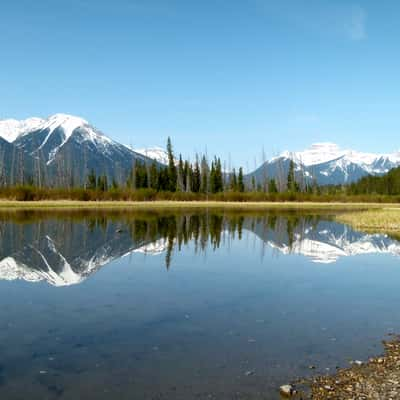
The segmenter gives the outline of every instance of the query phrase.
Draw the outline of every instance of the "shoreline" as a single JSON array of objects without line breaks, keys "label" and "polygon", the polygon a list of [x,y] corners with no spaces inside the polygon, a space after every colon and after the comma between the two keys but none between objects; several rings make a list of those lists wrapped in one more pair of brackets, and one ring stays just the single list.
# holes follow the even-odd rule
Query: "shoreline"
[{"label": "shoreline", "polygon": [[397,399],[400,395],[400,337],[396,336],[393,340],[387,341],[383,340],[384,353],[380,355],[371,357],[365,362],[356,360],[351,362],[351,366],[347,368],[341,368],[331,375],[320,375],[313,378],[300,379],[293,383],[293,385],[284,385],[292,388],[292,393],[287,396],[296,399],[303,399],[322,400],[331,399],[340,400],[363,399]]},{"label": "shoreline", "polygon": [[0,200],[0,210],[15,209],[26,209],[41,208],[50,209],[75,208],[90,209],[94,208],[105,209],[110,209],[114,208],[119,209],[147,209],[170,208],[225,208],[270,210],[271,209],[300,209],[307,210],[320,209],[336,211],[345,210],[361,211],[372,210],[381,210],[388,209],[400,211],[400,205],[397,203],[371,203],[359,202],[357,203],[345,202],[261,202],[217,201],[168,201],[164,200],[148,201],[90,201],[68,200],[46,200],[30,201]]}]

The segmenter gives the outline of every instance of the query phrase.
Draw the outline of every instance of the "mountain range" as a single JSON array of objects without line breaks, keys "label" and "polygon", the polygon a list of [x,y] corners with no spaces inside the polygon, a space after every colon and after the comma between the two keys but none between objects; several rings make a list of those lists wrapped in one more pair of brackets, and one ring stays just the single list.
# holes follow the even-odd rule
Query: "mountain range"
[{"label": "mountain range", "polygon": [[263,181],[265,177],[271,177],[280,178],[285,181],[289,170],[290,161],[293,161],[295,165],[295,173],[299,181],[312,182],[314,181],[321,185],[332,185],[352,183],[369,174],[374,175],[382,175],[394,168],[400,166],[400,152],[396,152],[389,154],[369,153],[365,153],[352,150],[344,150],[334,143],[317,143],[305,150],[297,152],[290,152],[286,151],[266,162],[248,176],[255,177],[257,181]]},{"label": "mountain range", "polygon": [[[11,119],[0,121],[0,172],[1,180],[10,183],[22,182],[24,174],[42,182],[63,184],[67,181],[71,181],[75,184],[82,184],[90,170],[94,170],[97,175],[104,174],[111,180],[115,179],[119,182],[125,182],[132,165],[139,160],[148,163],[155,161],[160,165],[167,164],[168,158],[165,150],[157,147],[145,149],[135,149],[117,142],[113,140],[82,118],[65,114],[56,114],[46,119],[32,118],[20,121]],[[291,160],[295,162],[295,173],[299,181],[315,182],[321,185],[351,183],[369,174],[381,175],[400,165],[400,152],[385,154],[365,153],[352,150],[344,150],[332,143],[318,143],[305,150],[296,152],[286,151],[264,163],[255,170],[247,175],[248,182],[253,176],[258,183],[273,177],[285,182]]]}]

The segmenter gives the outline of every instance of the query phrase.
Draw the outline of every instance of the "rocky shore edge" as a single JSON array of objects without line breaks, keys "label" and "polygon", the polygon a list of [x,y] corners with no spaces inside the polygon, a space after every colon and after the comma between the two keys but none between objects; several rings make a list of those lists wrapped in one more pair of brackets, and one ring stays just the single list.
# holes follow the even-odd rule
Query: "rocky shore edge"
[{"label": "rocky shore edge", "polygon": [[353,361],[349,368],[338,369],[336,373],[332,375],[319,376],[309,379],[305,379],[297,381],[291,384],[281,386],[280,391],[282,397],[300,400],[323,400],[327,399],[336,400],[391,400],[400,399],[400,336],[397,336],[389,341],[383,341],[384,350],[384,354],[380,356],[371,358],[367,362]]}]

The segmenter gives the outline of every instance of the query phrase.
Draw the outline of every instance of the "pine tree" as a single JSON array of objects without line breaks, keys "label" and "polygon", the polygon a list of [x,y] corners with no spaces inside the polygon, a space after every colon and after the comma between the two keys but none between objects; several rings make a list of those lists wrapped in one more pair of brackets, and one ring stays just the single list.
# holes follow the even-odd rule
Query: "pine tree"
[{"label": "pine tree", "polygon": [[209,181],[210,192],[212,193],[216,193],[217,189],[216,174],[214,161],[212,161],[211,164],[211,168],[210,172]]},{"label": "pine tree", "polygon": [[295,165],[293,160],[290,160],[289,169],[287,179],[287,189],[288,191],[293,192],[297,191],[296,188],[295,174],[294,169],[295,171]]},{"label": "pine tree", "polygon": [[236,191],[238,190],[238,186],[236,172],[235,168],[234,168],[231,175],[230,186],[230,187],[232,191]]},{"label": "pine tree", "polygon": [[239,192],[244,192],[245,190],[244,181],[243,172],[243,168],[241,167],[239,168],[238,181],[238,188]]},{"label": "pine tree", "polygon": [[268,192],[271,193],[276,193],[278,192],[278,188],[276,182],[277,181],[273,178],[271,178],[268,183]]},{"label": "pine tree", "polygon": [[191,164],[187,160],[184,162],[183,175],[183,183],[184,191],[186,192],[190,192],[191,190],[191,181],[193,173]]},{"label": "pine tree", "polygon": [[177,191],[181,191],[182,193],[184,190],[184,166],[182,158],[182,156],[180,153],[178,166],[177,173]]},{"label": "pine tree", "polygon": [[256,182],[254,174],[251,179],[252,191],[256,191]]},{"label": "pine tree", "polygon": [[220,158],[215,158],[215,180],[216,192],[222,192],[223,190],[223,181],[222,166]]},{"label": "pine tree", "polygon": [[173,151],[172,145],[170,137],[168,137],[167,143],[168,165],[168,190],[172,192],[176,191],[177,183],[177,170],[175,165],[175,161]]},{"label": "pine tree", "polygon": [[201,164],[201,192],[206,193],[208,193],[209,189],[208,184],[209,186],[209,168],[207,160],[205,156],[203,156]]},{"label": "pine tree", "polygon": [[112,184],[112,188],[113,190],[117,190],[119,186],[116,179],[114,178],[113,177]]},{"label": "pine tree", "polygon": [[201,175],[199,163],[197,155],[196,157],[195,165],[194,167],[192,179],[192,191],[196,193],[200,192],[201,182]]},{"label": "pine tree", "polygon": [[97,180],[95,171],[92,168],[87,178],[87,189],[92,190],[96,190],[97,184]]},{"label": "pine tree", "polygon": [[150,167],[150,174],[149,172],[150,178],[150,186],[151,188],[156,190],[158,189],[159,181],[159,172],[157,168],[157,166],[155,162],[153,162]]}]

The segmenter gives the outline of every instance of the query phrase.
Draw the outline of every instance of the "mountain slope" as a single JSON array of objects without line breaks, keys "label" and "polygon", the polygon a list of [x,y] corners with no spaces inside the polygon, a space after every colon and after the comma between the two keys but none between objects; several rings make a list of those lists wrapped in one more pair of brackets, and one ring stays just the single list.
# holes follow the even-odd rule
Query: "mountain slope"
[{"label": "mountain slope", "polygon": [[34,171],[42,166],[41,160],[36,160],[32,155],[27,154],[13,144],[0,137],[0,185],[17,184],[21,184],[32,178]]},{"label": "mountain slope", "polygon": [[133,149],[135,152],[154,160],[161,164],[166,165],[168,164],[168,154],[166,150],[162,148],[158,147],[150,147],[152,148],[134,149]]},{"label": "mountain slope", "polygon": [[377,175],[381,175],[400,165],[400,153],[384,154],[363,153],[352,150],[343,150],[333,143],[318,143],[313,145],[307,150],[296,152],[284,152],[280,155],[266,162],[248,176],[250,177],[254,176],[258,182],[262,182],[265,177],[272,177],[285,182],[288,172],[290,161],[294,160],[297,179],[306,182],[311,182],[315,180],[319,185],[352,183],[369,174]]},{"label": "mountain slope", "polygon": [[[12,120],[0,121],[0,137],[6,138],[5,143],[0,143],[0,150],[7,144],[14,146],[28,158],[40,160],[45,167],[43,174],[46,178],[46,184],[62,185],[69,181],[78,184],[83,184],[89,171],[94,170],[97,175],[105,174],[111,182],[112,178],[120,182],[124,182],[134,162],[138,160],[152,162],[149,158],[130,149],[125,146],[114,141],[83,119],[75,116],[64,114],[56,114],[44,120],[36,118],[19,122]],[[35,171],[27,166],[26,173],[31,176],[35,175]]]}]

